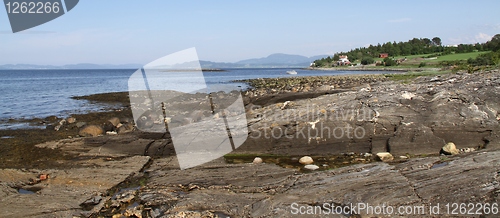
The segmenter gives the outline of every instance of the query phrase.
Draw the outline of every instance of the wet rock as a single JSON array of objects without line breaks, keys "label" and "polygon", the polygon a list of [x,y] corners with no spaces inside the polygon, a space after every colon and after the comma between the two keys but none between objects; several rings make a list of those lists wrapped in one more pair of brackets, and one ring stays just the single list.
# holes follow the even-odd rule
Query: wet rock
[{"label": "wet rock", "polygon": [[100,203],[103,198],[101,197],[103,196],[97,195],[96,195],[85,201],[80,205],[83,207],[91,207]]},{"label": "wet rock", "polygon": [[95,137],[104,134],[104,131],[102,127],[95,125],[84,126],[79,132],[79,135],[85,137]]},{"label": "wet rock", "polygon": [[131,132],[135,129],[134,128],[133,124],[129,123],[126,123],[122,125],[117,129],[117,133],[119,134],[123,134]]},{"label": "wet rock", "polygon": [[76,122],[76,118],[72,117],[71,117],[67,118],[67,120],[68,124],[72,124]]},{"label": "wet rock", "polygon": [[77,128],[81,128],[86,125],[88,124],[85,122],[77,122],[76,125]]},{"label": "wet rock", "polygon": [[253,164],[258,164],[263,163],[263,162],[262,158],[258,157],[256,157],[255,159],[254,157]]},{"label": "wet rock", "polygon": [[457,149],[455,144],[452,142],[447,143],[445,146],[443,146],[440,152],[441,154],[450,155],[454,155],[459,154],[459,150]]},{"label": "wet rock", "polygon": [[312,160],[314,159],[309,156],[304,156],[299,159],[299,163],[303,164],[304,165],[309,165],[313,163],[314,161]]},{"label": "wet rock", "polygon": [[392,161],[394,158],[391,153],[385,152],[380,152],[375,155],[377,156],[379,160],[384,161],[382,162]]},{"label": "wet rock", "polygon": [[124,213],[125,216],[128,217],[135,217],[140,218],[144,217],[142,215],[142,210],[141,210],[136,207],[134,208],[126,209],[126,211]]},{"label": "wet rock", "polygon": [[305,165],[304,168],[310,170],[315,170],[319,169],[319,166],[311,164],[307,164],[309,165]]},{"label": "wet rock", "polygon": [[111,118],[107,121],[110,123],[115,127],[119,127],[117,126],[121,123],[119,118],[115,117]]}]

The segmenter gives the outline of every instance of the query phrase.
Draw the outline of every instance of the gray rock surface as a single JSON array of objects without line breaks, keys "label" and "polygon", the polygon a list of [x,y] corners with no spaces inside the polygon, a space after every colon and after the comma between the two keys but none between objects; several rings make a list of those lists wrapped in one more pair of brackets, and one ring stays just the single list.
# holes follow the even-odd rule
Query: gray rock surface
[{"label": "gray rock surface", "polygon": [[[270,164],[259,165],[245,164],[226,165],[220,162],[215,162],[189,170],[176,170],[175,159],[160,159],[155,161],[149,169],[150,177],[148,185],[139,191],[142,204],[161,215],[172,215],[184,211],[204,211],[229,215],[233,217],[296,217],[292,212],[299,206],[320,206],[326,203],[337,206],[363,203],[373,205],[388,205],[396,208],[400,206],[424,206],[426,214],[414,215],[407,215],[403,217],[429,217],[428,206],[440,204],[443,217],[446,203],[493,203],[498,202],[500,187],[500,150],[493,151],[472,153],[462,156],[457,156],[442,163],[439,157],[411,159],[403,163],[392,165],[380,162],[368,164],[363,164],[331,170],[302,174]],[[374,217],[360,212],[360,217]]]},{"label": "gray rock surface", "polygon": [[[38,181],[35,179],[40,172],[39,170],[26,170],[0,169],[0,196],[2,200],[0,202],[0,217],[66,217],[79,216],[91,213],[93,211],[85,211],[80,204],[87,202],[97,196],[106,195],[107,191],[113,187],[124,181],[131,176],[138,173],[148,162],[151,158],[143,156],[136,156],[112,161],[99,158],[81,163],[81,167],[63,170],[47,170],[43,172],[50,175],[49,179],[42,181]],[[20,188],[27,190],[36,190],[34,194],[22,194],[17,190]],[[102,200],[96,201],[97,204]]]},{"label": "gray rock surface", "polygon": [[[252,108],[248,110],[249,130],[249,137],[240,150],[249,152],[260,151],[298,155],[303,154],[336,154],[349,152],[364,153],[391,152],[394,156],[436,153],[448,142],[455,142],[457,149],[466,148],[500,147],[499,132],[500,107],[498,103],[500,99],[500,74],[498,70],[470,74],[462,73],[437,76],[437,80],[431,77],[420,77],[408,85],[391,81],[374,81],[366,88],[336,89],[337,93],[325,93],[312,98],[303,99],[299,96],[295,96],[295,100],[289,97],[281,100],[277,97],[270,99],[266,104],[255,101]],[[288,101],[287,107],[282,108],[284,101]],[[300,95],[310,95],[305,92]]]}]

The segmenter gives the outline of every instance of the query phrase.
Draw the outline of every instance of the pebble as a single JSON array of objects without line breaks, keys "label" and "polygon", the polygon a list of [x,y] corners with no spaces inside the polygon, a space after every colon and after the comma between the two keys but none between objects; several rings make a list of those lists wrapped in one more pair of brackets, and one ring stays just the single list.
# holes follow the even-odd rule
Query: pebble
[{"label": "pebble", "polygon": [[263,163],[263,162],[262,158],[258,157],[255,157],[253,161],[253,164],[259,164]]},{"label": "pebble", "polygon": [[384,162],[391,161],[395,158],[388,152],[380,152],[376,154],[379,159]]},{"label": "pebble", "polygon": [[310,170],[315,170],[319,169],[319,166],[310,164],[306,165],[305,164],[304,168]]},{"label": "pebble", "polygon": [[303,164],[304,165],[309,165],[313,163],[315,161],[309,156],[304,156],[299,159],[299,163]]}]

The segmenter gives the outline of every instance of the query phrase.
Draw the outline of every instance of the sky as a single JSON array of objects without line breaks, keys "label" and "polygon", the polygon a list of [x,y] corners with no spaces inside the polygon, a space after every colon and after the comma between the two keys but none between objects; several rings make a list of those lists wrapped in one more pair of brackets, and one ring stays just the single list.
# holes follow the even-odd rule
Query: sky
[{"label": "sky", "polygon": [[486,42],[494,35],[500,32],[500,1],[495,0],[461,1],[454,0],[430,1],[337,1],[327,0],[323,1],[273,0],[231,1],[213,0],[209,1],[137,0],[80,0],[79,4],[71,11],[52,21],[25,31],[13,34],[11,30],[6,10],[0,9],[0,64],[31,64],[58,65],[84,63],[107,64],[146,64],[156,59],[188,48],[195,47],[201,60],[220,62],[234,62],[245,59],[265,57],[274,53],[281,53],[311,56],[335,53],[373,44],[396,41],[405,41],[415,38],[426,38],[441,37],[443,44],[452,44]]}]

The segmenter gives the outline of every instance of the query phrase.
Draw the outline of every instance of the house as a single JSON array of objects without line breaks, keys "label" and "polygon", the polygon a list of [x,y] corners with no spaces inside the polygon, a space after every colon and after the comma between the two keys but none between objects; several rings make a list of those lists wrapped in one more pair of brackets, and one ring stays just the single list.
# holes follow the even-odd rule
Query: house
[{"label": "house", "polygon": [[380,53],[379,56],[379,58],[387,58],[389,56],[388,53]]},{"label": "house", "polygon": [[337,61],[337,65],[340,66],[348,65],[352,63],[348,60],[348,56],[346,55],[340,55],[339,57],[339,61]]}]

